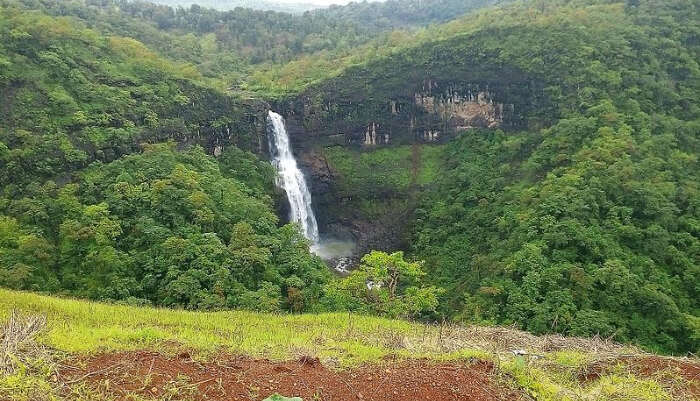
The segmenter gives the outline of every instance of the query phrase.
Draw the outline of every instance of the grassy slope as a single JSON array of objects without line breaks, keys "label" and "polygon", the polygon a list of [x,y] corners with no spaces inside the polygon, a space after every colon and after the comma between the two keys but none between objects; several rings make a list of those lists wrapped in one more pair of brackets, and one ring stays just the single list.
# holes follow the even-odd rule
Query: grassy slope
[{"label": "grassy slope", "polygon": [[[222,352],[281,360],[307,355],[318,356],[328,365],[347,368],[363,363],[380,363],[385,356],[412,357],[458,361],[476,357],[491,360],[504,372],[504,379],[513,380],[539,400],[630,400],[655,400],[690,399],[675,387],[683,381],[672,371],[657,376],[641,378],[618,362],[610,362],[621,355],[639,354],[638,350],[597,340],[569,339],[555,336],[537,337],[510,329],[448,326],[427,326],[401,321],[345,314],[291,315],[270,315],[236,311],[209,313],[120,306],[57,298],[0,289],[0,321],[4,321],[14,309],[23,314],[43,315],[47,316],[48,326],[38,339],[39,343],[48,347],[57,355],[88,354],[121,350],[150,349],[169,354],[187,350],[196,358],[205,359]],[[31,368],[3,377],[0,373],[0,399],[29,400],[27,386],[50,389],[49,370],[45,366],[41,369]],[[593,362],[607,360],[614,367],[599,379],[583,385],[575,379],[579,373]],[[533,359],[512,356],[511,350],[521,348],[542,357]]]}]

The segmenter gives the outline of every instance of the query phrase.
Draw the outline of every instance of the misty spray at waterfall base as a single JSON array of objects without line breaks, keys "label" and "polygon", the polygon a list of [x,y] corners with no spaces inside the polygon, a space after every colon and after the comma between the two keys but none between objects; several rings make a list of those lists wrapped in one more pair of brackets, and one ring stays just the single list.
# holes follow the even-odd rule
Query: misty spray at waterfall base
[{"label": "misty spray at waterfall base", "polygon": [[299,168],[292,152],[290,140],[285,125],[283,116],[269,110],[267,120],[268,141],[271,161],[277,172],[276,184],[285,191],[290,207],[290,213],[289,220],[296,223],[300,226],[302,233],[311,243],[311,251],[323,259],[333,263],[335,269],[342,273],[347,272],[347,268],[352,264],[351,259],[355,250],[354,242],[331,239],[322,240],[319,234],[318,224],[313,211],[311,195],[304,176]]}]

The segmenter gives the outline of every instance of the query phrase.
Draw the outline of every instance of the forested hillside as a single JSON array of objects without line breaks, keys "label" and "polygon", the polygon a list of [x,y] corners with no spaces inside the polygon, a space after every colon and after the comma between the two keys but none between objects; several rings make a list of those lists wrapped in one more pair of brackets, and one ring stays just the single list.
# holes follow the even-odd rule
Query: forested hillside
[{"label": "forested hillside", "polygon": [[[71,17],[105,35],[115,35],[134,38],[172,61],[193,63],[202,75],[222,89],[236,88],[245,92],[252,91],[264,96],[299,87],[298,81],[307,82],[328,76],[339,66],[332,63],[340,57],[351,60],[361,53],[366,59],[369,48],[373,53],[396,45],[405,38],[405,33],[391,32],[394,27],[412,29],[449,19],[498,2],[491,0],[456,1],[452,0],[413,1],[405,7],[392,3],[352,3],[348,5],[296,15],[286,13],[240,8],[230,11],[220,11],[195,5],[183,8],[141,1],[111,0],[107,1],[89,0],[2,0],[0,4],[27,10],[39,10],[50,15]],[[306,67],[310,60],[325,62],[310,71]],[[269,74],[293,75],[294,79],[275,77],[271,83]],[[367,43],[365,50],[356,52],[354,48]]]},{"label": "forested hillside", "polygon": [[59,178],[64,174],[84,167],[94,160],[108,162],[137,149],[140,142],[158,142],[172,140],[199,143],[206,146],[220,142],[234,143],[248,150],[257,149],[256,128],[249,117],[256,103],[246,104],[203,84],[196,68],[186,64],[169,62],[133,39],[113,36],[105,37],[69,19],[51,17],[10,8],[2,9],[1,32],[4,39],[0,52],[3,69],[0,78],[3,105],[0,109],[2,140],[6,147],[3,156],[7,164],[0,174],[0,182],[4,185],[13,184],[15,188],[38,178]]},{"label": "forested hillside", "polygon": [[194,4],[203,7],[225,11],[232,10],[239,8],[244,8],[292,13],[296,14],[315,9],[321,7],[311,2],[300,0],[297,2],[282,2],[273,0],[269,1],[251,0],[157,0],[152,3],[167,5],[173,7],[179,7],[188,8]]},{"label": "forested hillside", "polygon": [[497,132],[471,131],[462,133],[445,151],[444,169],[433,196],[429,194],[418,214],[414,251],[432,267],[432,278],[449,290],[443,304],[445,313],[504,324],[516,323],[535,333],[556,331],[578,335],[600,335],[627,341],[637,341],[652,348],[677,351],[697,349],[700,331],[698,294],[700,280],[699,193],[700,68],[698,2],[677,2],[601,5],[536,19],[535,23],[519,28],[490,31],[487,39],[477,47],[496,51],[495,62],[514,64],[547,80],[546,94],[559,106],[561,116],[551,127],[535,131]]},{"label": "forested hillside", "polygon": [[[700,347],[700,171],[698,166],[700,122],[700,2],[696,0],[415,1],[391,0],[385,3],[358,3],[295,15],[246,9],[218,11],[197,6],[182,8],[116,0],[0,0],[0,286],[105,300],[196,309],[240,308],[265,311],[349,311],[430,321],[447,320],[515,326],[536,333],[600,336],[667,353],[697,352]],[[271,108],[285,116],[294,152],[307,175],[322,232],[350,235],[366,255],[356,255],[356,270],[346,278],[333,277],[294,225],[284,225],[284,194],[274,188],[274,173],[268,162],[265,117]]]},{"label": "forested hillside", "polygon": [[[694,350],[698,348],[698,293],[700,249],[698,238],[698,149],[700,81],[697,2],[641,2],[637,5],[607,2],[549,2],[546,7],[518,6],[498,12],[499,20],[479,28],[467,19],[461,23],[466,33],[422,44],[346,70],[338,76],[309,88],[291,102],[289,118],[300,125],[300,143],[326,143],[341,131],[348,142],[362,144],[365,154],[357,167],[346,162],[356,158],[354,151],[335,147],[307,157],[323,160],[335,178],[329,183],[324,169],[314,170],[313,178],[332,188],[317,198],[337,219],[330,224],[341,224],[344,218],[366,233],[368,225],[384,236],[413,230],[413,236],[385,239],[383,247],[398,242],[411,243],[412,257],[426,261],[427,280],[446,289],[439,311],[452,318],[513,324],[538,333],[554,331],[579,335],[601,335],[668,351]],[[468,99],[473,90],[488,91],[496,104],[512,105],[515,116],[500,123],[501,129],[472,129],[465,131],[428,111],[414,99],[427,99],[450,113],[463,113],[450,99]],[[392,184],[421,170],[421,152],[403,153],[403,168],[375,146],[395,146],[416,141],[428,150],[436,132],[443,138],[457,137],[442,148],[435,184],[406,180],[403,188]],[[419,207],[407,201],[420,196]]]},{"label": "forested hillside", "polygon": [[355,2],[342,6],[335,5],[311,12],[315,14],[322,15],[336,19],[353,21],[371,31],[379,31],[394,28],[419,27],[435,23],[445,22],[461,16],[475,9],[508,3],[512,0],[387,0],[380,2]]},{"label": "forested hillside", "polygon": [[[280,228],[274,210],[271,167],[243,149],[258,151],[260,127],[256,127],[255,107],[200,83],[201,77],[193,67],[169,63],[132,38],[105,37],[70,20],[10,9],[0,10],[0,36],[8,39],[0,46],[0,91],[3,100],[0,109],[0,184],[3,188],[0,203],[0,284],[14,288],[73,294],[93,298],[196,308],[247,307],[274,310],[284,307],[306,308],[305,300],[318,296],[303,290],[328,280],[326,265],[310,254],[305,239],[290,226]],[[218,161],[204,153],[200,145],[221,151]],[[282,303],[282,297],[292,288],[298,290],[292,301]],[[185,153],[176,151],[176,143],[193,146]]]}]

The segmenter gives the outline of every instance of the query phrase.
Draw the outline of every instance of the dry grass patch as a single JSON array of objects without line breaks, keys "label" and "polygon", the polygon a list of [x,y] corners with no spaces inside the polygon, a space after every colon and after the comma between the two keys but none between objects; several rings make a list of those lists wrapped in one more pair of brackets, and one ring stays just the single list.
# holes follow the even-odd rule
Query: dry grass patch
[{"label": "dry grass patch", "polygon": [[14,374],[18,368],[32,364],[36,360],[46,359],[48,355],[46,348],[38,344],[35,340],[37,336],[46,326],[46,317],[42,315],[21,315],[14,309],[10,316],[0,328],[0,373],[7,375]]}]

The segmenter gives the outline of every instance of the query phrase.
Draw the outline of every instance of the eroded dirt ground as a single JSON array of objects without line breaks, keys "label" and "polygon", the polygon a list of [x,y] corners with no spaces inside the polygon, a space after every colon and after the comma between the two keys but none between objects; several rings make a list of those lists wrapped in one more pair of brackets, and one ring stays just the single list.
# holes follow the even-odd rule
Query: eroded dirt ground
[{"label": "eroded dirt ground", "polygon": [[613,358],[609,360],[596,362],[586,367],[579,375],[579,381],[584,384],[592,382],[612,371],[620,364],[637,376],[645,378],[655,378],[659,383],[666,384],[670,392],[685,398],[690,397],[694,400],[700,400],[700,364],[690,360],[683,360],[653,356],[632,356]]},{"label": "eroded dirt ground", "polygon": [[[186,351],[174,356],[146,351],[101,354],[74,358],[61,365],[57,379],[68,393],[76,386],[85,386],[105,399],[121,401],[142,400],[232,401],[237,400],[259,401],[275,393],[284,395],[301,397],[306,401],[414,401],[427,400],[494,401],[531,400],[524,391],[515,386],[512,378],[501,372],[490,362],[478,360],[444,363],[422,360],[397,361],[385,360],[381,363],[343,370],[328,368],[314,358],[304,357],[291,361],[279,362],[226,355],[218,355],[203,362],[195,360]],[[582,386],[593,383],[601,377],[622,366],[637,377],[652,377],[673,393],[681,394],[680,399],[700,399],[700,365],[693,361],[650,356],[615,357],[590,364],[579,372],[578,379]]]},{"label": "eroded dirt ground", "polygon": [[525,399],[517,390],[510,388],[489,362],[478,361],[449,364],[440,364],[421,360],[396,362],[386,361],[380,366],[375,365],[340,371],[324,367],[317,359],[303,358],[294,361],[276,362],[228,356],[214,358],[212,362],[196,362],[186,352],[172,358],[151,352],[123,352],[98,355],[74,361],[59,372],[64,383],[87,383],[95,390],[123,401],[136,394],[144,398],[176,400],[261,400],[274,393],[301,397],[305,400],[344,401],[358,400],[367,401],[430,400],[434,401],[451,400],[479,401],[492,400],[516,400]]}]

